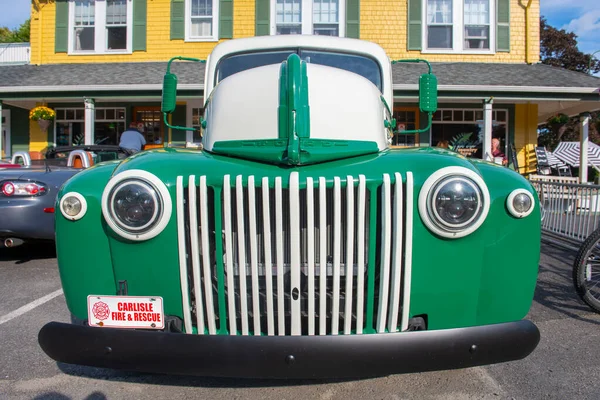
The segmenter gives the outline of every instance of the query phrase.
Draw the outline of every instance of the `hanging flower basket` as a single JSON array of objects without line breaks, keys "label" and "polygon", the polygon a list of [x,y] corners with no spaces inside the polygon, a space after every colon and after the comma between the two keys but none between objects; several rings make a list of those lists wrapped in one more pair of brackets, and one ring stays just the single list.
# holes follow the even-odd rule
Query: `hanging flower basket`
[{"label": "hanging flower basket", "polygon": [[40,119],[36,122],[38,122],[40,128],[43,132],[47,132],[48,129],[52,121],[50,120],[44,119]]}]

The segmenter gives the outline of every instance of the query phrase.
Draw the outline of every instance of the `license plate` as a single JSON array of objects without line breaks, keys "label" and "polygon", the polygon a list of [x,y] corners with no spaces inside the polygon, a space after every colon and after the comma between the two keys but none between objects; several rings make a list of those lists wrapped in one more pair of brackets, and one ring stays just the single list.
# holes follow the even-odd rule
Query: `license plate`
[{"label": "license plate", "polygon": [[164,329],[164,320],[163,301],[162,297],[120,296],[102,296],[90,295],[88,298],[88,325],[96,327],[129,328],[152,329]]}]

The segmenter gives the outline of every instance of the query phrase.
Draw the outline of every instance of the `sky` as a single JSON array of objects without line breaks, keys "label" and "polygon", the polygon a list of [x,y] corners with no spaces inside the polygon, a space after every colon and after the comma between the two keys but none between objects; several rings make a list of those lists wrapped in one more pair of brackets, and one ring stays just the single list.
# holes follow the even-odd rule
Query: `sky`
[{"label": "sky", "polygon": [[[549,24],[559,29],[564,29],[578,34],[578,45],[580,50],[588,54],[600,50],[600,0],[540,0],[541,11],[541,15],[546,17]],[[0,28],[5,26],[11,29],[15,29],[29,18],[31,0],[0,0]],[[600,59],[600,51],[596,56]],[[528,0],[520,0],[524,3]]]}]

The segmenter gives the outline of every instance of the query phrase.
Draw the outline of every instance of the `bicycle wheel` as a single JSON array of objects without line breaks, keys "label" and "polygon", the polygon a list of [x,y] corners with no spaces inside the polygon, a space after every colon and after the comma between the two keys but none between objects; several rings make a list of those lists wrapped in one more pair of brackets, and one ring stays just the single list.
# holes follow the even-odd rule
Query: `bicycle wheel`
[{"label": "bicycle wheel", "polygon": [[573,281],[577,293],[582,300],[596,312],[600,313],[600,228],[589,236],[580,248],[574,262],[573,271]]}]

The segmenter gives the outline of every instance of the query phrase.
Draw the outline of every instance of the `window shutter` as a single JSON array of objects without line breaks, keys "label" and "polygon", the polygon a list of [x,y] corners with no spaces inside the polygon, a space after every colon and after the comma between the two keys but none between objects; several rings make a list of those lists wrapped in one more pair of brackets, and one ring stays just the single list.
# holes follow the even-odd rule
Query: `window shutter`
[{"label": "window shutter", "polygon": [[173,40],[180,39],[184,39],[185,33],[185,5],[184,0],[171,0],[171,14],[170,39]]},{"label": "window shutter", "polygon": [[358,39],[360,36],[360,0],[346,0],[346,28],[345,37]]},{"label": "window shutter", "polygon": [[408,7],[407,48],[409,50],[422,50],[422,0],[408,0]]},{"label": "window shutter", "polygon": [[133,0],[133,32],[132,30],[133,38],[133,51],[146,51],[146,30],[147,8],[147,0]]},{"label": "window shutter", "polygon": [[501,52],[510,52],[510,0],[497,0],[497,13],[496,36],[496,51]]},{"label": "window shutter", "polygon": [[219,0],[219,39],[233,39],[233,0]]},{"label": "window shutter", "polygon": [[255,36],[259,36],[270,35],[270,0],[255,0],[255,19],[256,17],[255,26]]},{"label": "window shutter", "polygon": [[66,53],[68,50],[68,17],[69,6],[67,1],[62,0],[57,0],[55,4],[56,9],[55,16],[55,53]]}]

